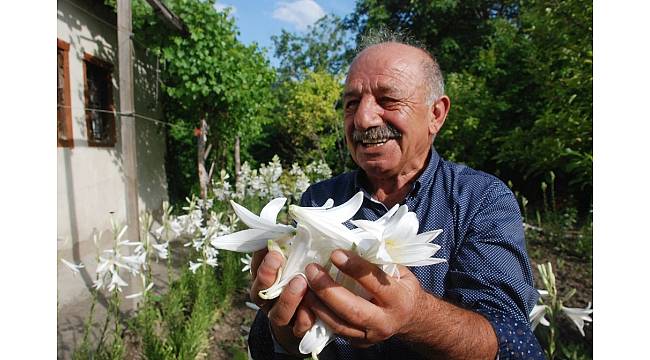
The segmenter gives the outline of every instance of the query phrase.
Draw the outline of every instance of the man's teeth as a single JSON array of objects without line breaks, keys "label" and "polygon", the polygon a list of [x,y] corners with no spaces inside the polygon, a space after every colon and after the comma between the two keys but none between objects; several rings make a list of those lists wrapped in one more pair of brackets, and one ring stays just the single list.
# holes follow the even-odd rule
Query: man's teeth
[{"label": "man's teeth", "polygon": [[381,140],[377,140],[363,141],[362,144],[366,147],[375,147],[382,146],[389,140],[387,139],[383,139]]}]

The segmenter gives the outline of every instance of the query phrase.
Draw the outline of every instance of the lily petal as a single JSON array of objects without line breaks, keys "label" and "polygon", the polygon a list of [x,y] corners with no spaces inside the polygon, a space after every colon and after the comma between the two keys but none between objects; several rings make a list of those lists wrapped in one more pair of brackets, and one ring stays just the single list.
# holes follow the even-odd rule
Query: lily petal
[{"label": "lily petal", "polygon": [[333,332],[321,319],[317,319],[315,323],[310,330],[309,329],[299,344],[299,351],[303,354],[312,354],[312,359],[317,359],[317,355],[334,339]]},{"label": "lily petal", "polygon": [[563,311],[574,323],[582,335],[582,336],[586,336],[583,329],[585,321],[592,322],[592,318],[588,315],[594,311],[591,308],[591,301],[585,309],[579,308],[571,308],[562,306]]},{"label": "lily petal", "polygon": [[335,248],[349,249],[354,244],[359,242],[360,240],[356,235],[341,223],[331,222],[329,217],[324,217],[323,212],[317,212],[306,210],[307,208],[291,205],[289,212],[294,219],[299,223],[304,224],[330,240]]},{"label": "lily petal", "polygon": [[255,229],[273,230],[276,224],[272,222],[262,218],[254,214],[250,211],[244,207],[238,204],[231,200],[230,202],[235,212],[239,218],[245,224],[250,228]]},{"label": "lily petal", "polygon": [[354,225],[363,230],[367,232],[377,239],[381,239],[384,229],[383,225],[374,221],[364,220],[351,220],[350,222]]},{"label": "lily petal", "polygon": [[70,262],[62,258],[60,259],[71,271],[72,269],[73,273],[77,273],[81,272],[78,270],[85,267],[86,266],[82,263],[77,264],[79,265]]},{"label": "lily petal", "polygon": [[318,207],[313,207],[313,209],[319,209],[324,210],[329,209],[333,207],[334,203],[333,199],[330,198],[326,200],[326,201],[322,206]]},{"label": "lily petal", "polygon": [[313,260],[309,255],[311,234],[308,228],[302,225],[298,225],[297,233],[292,242],[293,244],[287,260],[277,276],[276,280],[272,286],[259,292],[261,298],[269,300],[278,297],[284,288],[295,276],[300,275],[306,278],[302,271],[307,264]]},{"label": "lily petal", "polygon": [[530,313],[529,317],[531,324],[531,329],[533,332],[539,323],[545,326],[549,326],[550,324],[546,318],[545,320],[545,314],[547,309],[547,305],[535,305]]},{"label": "lily petal", "polygon": [[401,264],[412,263],[427,259],[434,255],[440,248],[440,246],[433,244],[418,244],[416,245],[407,245],[388,247],[386,248],[392,259],[392,262]]},{"label": "lily petal", "polygon": [[408,212],[407,208],[404,204],[387,224],[383,235],[383,239],[386,243],[392,241],[398,244],[405,244],[411,241],[415,240],[419,225],[416,214],[412,212]]},{"label": "lily petal", "polygon": [[435,230],[423,233],[417,235],[416,240],[417,243],[429,243],[432,241],[439,235],[443,232],[443,229],[438,229],[436,230]]},{"label": "lily petal", "polygon": [[265,248],[269,239],[278,235],[283,235],[262,229],[246,229],[233,233],[217,237],[211,240],[211,244],[214,248],[218,249],[241,252],[254,252]]},{"label": "lily petal", "polygon": [[364,220],[350,220],[352,224],[366,231],[378,239],[382,239],[382,234],[388,222],[395,214],[399,208],[399,205],[395,205],[385,214],[380,218],[374,221]]},{"label": "lily petal", "polygon": [[427,258],[429,259],[420,260],[415,262],[409,263],[405,263],[402,265],[411,267],[424,266],[432,265],[442,263],[447,261],[446,259],[440,258]]},{"label": "lily petal", "polygon": [[284,205],[287,199],[283,197],[281,198],[276,198],[272,200],[261,210],[260,214],[260,218],[270,223],[275,224],[277,219],[278,214]]},{"label": "lily petal", "polygon": [[[350,219],[357,213],[363,202],[363,192],[360,191],[347,201],[341,205],[327,209],[314,207],[299,207],[302,209],[315,215],[323,219],[326,218],[328,222],[338,223],[342,223]],[[300,206],[293,205],[293,207],[298,207]]]}]

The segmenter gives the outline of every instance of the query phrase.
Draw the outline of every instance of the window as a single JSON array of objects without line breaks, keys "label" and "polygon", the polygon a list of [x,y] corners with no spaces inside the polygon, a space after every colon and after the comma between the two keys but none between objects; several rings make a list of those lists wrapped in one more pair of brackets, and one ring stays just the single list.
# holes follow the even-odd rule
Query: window
[{"label": "window", "polygon": [[69,44],[61,40],[57,39],[57,147],[73,147],[72,130],[70,91],[69,66],[68,62]]},{"label": "window", "polygon": [[115,145],[115,118],[113,113],[114,107],[112,85],[112,65],[91,55],[85,54],[84,59],[86,121],[89,146],[107,147],[111,147]]}]

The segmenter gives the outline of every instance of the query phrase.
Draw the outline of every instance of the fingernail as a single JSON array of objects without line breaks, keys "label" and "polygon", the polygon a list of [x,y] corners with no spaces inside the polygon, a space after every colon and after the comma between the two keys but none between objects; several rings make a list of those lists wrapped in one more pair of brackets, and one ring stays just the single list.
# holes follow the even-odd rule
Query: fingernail
[{"label": "fingernail", "polygon": [[306,274],[309,281],[313,281],[318,275],[320,271],[319,270],[317,266],[313,264],[309,264],[306,268]]},{"label": "fingernail", "polygon": [[349,257],[346,253],[340,250],[334,250],[336,251],[332,252],[331,257],[333,263],[338,266],[343,265],[346,263]]},{"label": "fingernail", "polygon": [[274,269],[276,269],[280,267],[281,263],[280,258],[279,260],[277,256],[273,256],[267,255],[264,260],[265,263],[270,267]]},{"label": "fingernail", "polygon": [[289,290],[291,293],[296,295],[301,293],[304,289],[306,286],[306,284],[304,280],[301,276],[297,276],[292,280],[291,281],[289,285]]}]

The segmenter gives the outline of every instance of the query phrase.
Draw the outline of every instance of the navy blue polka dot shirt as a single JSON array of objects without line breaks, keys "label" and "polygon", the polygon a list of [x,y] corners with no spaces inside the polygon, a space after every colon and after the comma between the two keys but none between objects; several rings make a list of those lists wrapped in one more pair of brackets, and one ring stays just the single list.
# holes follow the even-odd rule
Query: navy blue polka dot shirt
[{"label": "navy blue polka dot shirt", "polygon": [[[517,201],[508,187],[494,176],[442,159],[432,147],[428,164],[402,203],[407,205],[409,210],[416,213],[420,226],[418,233],[439,229],[445,231],[432,241],[442,247],[434,256],[447,259],[447,262],[428,266],[410,268],[426,290],[451,302],[483,315],[493,325],[499,344],[498,359],[544,359],[543,352],[529,325],[528,315],[539,297],[533,283],[531,268],[526,251],[521,215]],[[373,199],[364,186],[365,175],[359,171],[353,171],[310,186],[303,195],[301,202],[302,206],[322,206],[329,197],[338,205],[346,201],[360,190],[366,194],[362,207],[353,218],[375,220],[389,211],[383,204]],[[338,336],[318,357],[324,359],[417,359],[422,358],[405,343],[394,337],[366,349],[352,348],[346,339]],[[260,311],[255,318],[249,337],[249,348],[254,359],[279,359],[288,357],[271,338],[267,317]]]}]

